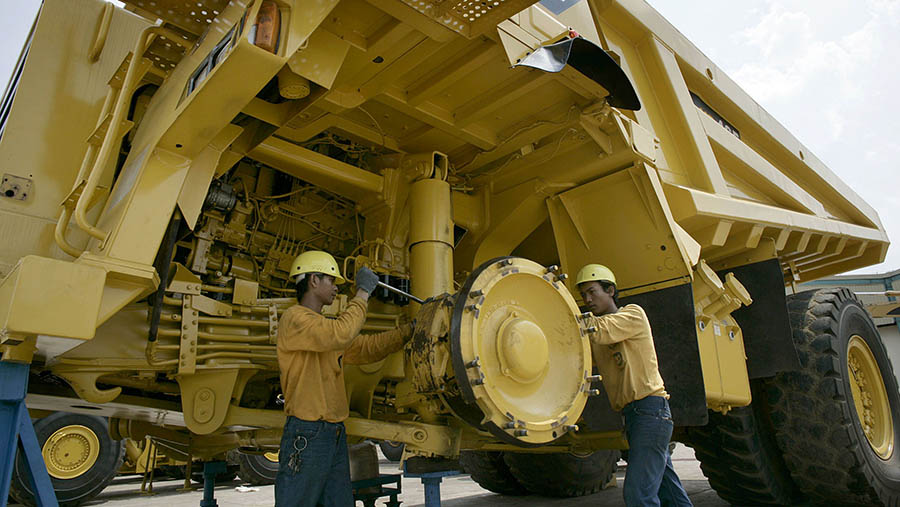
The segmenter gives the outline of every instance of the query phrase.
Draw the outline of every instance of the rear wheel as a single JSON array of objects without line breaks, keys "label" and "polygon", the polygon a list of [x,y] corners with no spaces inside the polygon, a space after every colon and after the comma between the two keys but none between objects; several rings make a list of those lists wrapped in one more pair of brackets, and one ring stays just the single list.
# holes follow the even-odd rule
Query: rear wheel
[{"label": "rear wheel", "polygon": [[767,504],[792,505],[797,503],[799,494],[784,463],[772,432],[765,421],[764,404],[754,391],[754,401],[752,407],[737,407],[725,414],[710,411],[709,422],[706,426],[686,429],[687,442],[694,450],[702,471],[711,486],[721,498],[734,505],[763,505]]},{"label": "rear wheel", "polygon": [[[34,423],[35,434],[42,449],[42,455],[58,501],[61,506],[75,506],[94,498],[111,482],[122,465],[124,456],[124,445],[110,437],[106,419],[95,416],[57,412]],[[19,453],[16,460],[10,487],[10,495],[22,504],[33,506],[36,502],[24,457]]]},{"label": "rear wheel", "polygon": [[396,462],[400,461],[403,455],[404,445],[402,442],[386,441],[379,441],[379,446],[383,454],[389,461]]},{"label": "rear wheel", "polygon": [[460,462],[465,472],[469,474],[473,480],[485,489],[497,493],[507,495],[528,495],[528,490],[524,488],[512,474],[504,459],[502,452],[490,451],[462,451],[460,455]]},{"label": "rear wheel", "polygon": [[238,476],[244,481],[254,485],[267,485],[274,484],[279,467],[278,458],[278,453],[252,454],[236,451],[233,456],[239,467]]},{"label": "rear wheel", "polygon": [[598,492],[614,478],[620,453],[614,450],[602,450],[583,456],[568,454],[505,453],[504,457],[513,476],[530,492],[545,496],[568,497],[584,496]]},{"label": "rear wheel", "polygon": [[801,366],[800,371],[781,373],[768,382],[768,395],[776,437],[793,480],[806,495],[817,502],[852,504],[882,503],[889,506],[900,504],[900,454],[894,448],[900,436],[900,395],[893,369],[876,327],[853,293],[846,289],[825,289],[796,294],[790,298],[788,307],[791,320],[794,340]]}]

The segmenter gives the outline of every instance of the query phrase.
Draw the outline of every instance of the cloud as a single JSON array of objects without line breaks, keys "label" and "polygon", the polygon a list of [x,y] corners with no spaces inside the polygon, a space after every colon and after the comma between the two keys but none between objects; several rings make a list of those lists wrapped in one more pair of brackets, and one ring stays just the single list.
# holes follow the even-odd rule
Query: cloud
[{"label": "cloud", "polygon": [[[803,47],[813,38],[810,26],[810,19],[808,15],[802,12],[789,12],[780,4],[771,4],[769,10],[756,25],[745,29],[734,35],[733,39],[744,42],[759,48],[763,57],[768,60],[777,55],[775,49],[779,48],[779,53],[782,48]],[[790,43],[791,39],[801,44]]]},{"label": "cloud", "polygon": [[830,108],[825,112],[825,116],[831,129],[831,138],[834,140],[840,138],[844,131],[845,117],[835,108]]},{"label": "cloud", "polygon": [[880,5],[876,2],[870,7],[867,21],[855,31],[840,36],[829,29],[832,20],[814,20],[806,11],[789,11],[782,3],[770,3],[768,12],[756,24],[734,34],[732,41],[756,51],[752,58],[733,69],[725,70],[755,98],[763,103],[772,100],[783,101],[807,92],[810,87],[820,88],[823,83],[832,82],[830,86],[843,101],[857,99],[865,95],[865,88],[858,78],[860,68],[870,65],[876,55],[884,51],[881,26],[883,10],[896,12],[895,5]]}]

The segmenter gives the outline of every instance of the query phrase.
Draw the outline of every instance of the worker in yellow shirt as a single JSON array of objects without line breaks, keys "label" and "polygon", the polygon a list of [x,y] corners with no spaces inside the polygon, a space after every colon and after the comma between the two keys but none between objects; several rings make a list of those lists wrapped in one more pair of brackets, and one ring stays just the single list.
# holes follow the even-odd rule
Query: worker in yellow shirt
[{"label": "worker in yellow shirt", "polygon": [[344,283],[336,262],[330,254],[320,251],[309,251],[301,254],[294,260],[289,276],[296,286],[298,304],[285,311],[279,322],[277,338],[277,354],[287,417],[280,446],[279,467],[275,487],[275,502],[277,507],[326,506],[350,507],[354,505],[350,480],[348,451],[344,421],[349,414],[343,371],[344,364],[363,364],[377,361],[402,348],[412,333],[412,323],[384,333],[359,335],[366,317],[368,298],[377,286],[377,275],[365,266],[358,271],[355,279],[357,290],[347,309],[334,319],[326,318],[321,312],[323,306],[331,304],[338,292],[337,285]]},{"label": "worker in yellow shirt", "polygon": [[657,358],[649,322],[644,311],[639,305],[631,304],[619,308],[615,277],[611,270],[601,264],[588,264],[579,271],[576,281],[583,300],[593,315],[589,327],[596,329],[589,334],[593,357],[614,410],[621,411],[625,418],[626,436],[629,444],[628,463],[624,487],[625,506],[692,506],[673,467],[668,447],[673,430],[673,423],[664,384],[658,369]]}]

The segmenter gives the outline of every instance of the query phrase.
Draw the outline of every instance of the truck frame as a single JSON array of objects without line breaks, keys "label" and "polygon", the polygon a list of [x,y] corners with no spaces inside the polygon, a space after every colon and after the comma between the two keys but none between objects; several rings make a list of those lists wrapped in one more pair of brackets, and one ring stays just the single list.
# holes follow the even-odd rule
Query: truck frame
[{"label": "truck frame", "polygon": [[[458,457],[475,480],[492,491],[570,496],[595,492],[607,482],[626,443],[620,414],[612,411],[593,366],[577,289],[565,273],[598,261],[615,271],[623,303],[640,303],[649,317],[679,439],[693,446],[712,487],[728,502],[787,504],[805,501],[896,504],[900,499],[900,458],[893,448],[900,429],[900,396],[891,365],[872,320],[849,290],[826,290],[785,295],[795,283],[882,262],[890,244],[876,212],[643,0],[543,0],[319,0],[126,0],[124,9],[100,0],[45,0],[0,107],[0,159],[4,162],[0,204],[0,347],[3,362],[30,363],[29,408],[107,416],[113,437],[152,438],[176,459],[211,459],[237,447],[253,452],[276,451],[284,422],[275,349],[279,315],[297,301],[286,272],[297,253],[314,248],[332,252],[348,276],[363,264],[425,303],[387,292],[374,294],[363,331],[385,330],[416,317],[415,335],[406,349],[374,365],[344,367],[351,414],[345,425],[354,437],[402,442],[409,462]],[[343,295],[325,313],[334,315],[348,303]]]}]

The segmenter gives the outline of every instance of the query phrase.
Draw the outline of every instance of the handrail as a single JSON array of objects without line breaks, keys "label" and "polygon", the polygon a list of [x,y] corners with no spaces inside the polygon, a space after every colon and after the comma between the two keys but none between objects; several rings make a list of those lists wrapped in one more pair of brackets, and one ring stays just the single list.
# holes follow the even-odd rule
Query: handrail
[{"label": "handrail", "polygon": [[70,217],[70,209],[64,206],[62,212],[56,226],[54,233],[54,237],[57,244],[61,250],[74,257],[79,257],[83,252],[76,247],[70,244],[65,237],[65,233],[67,228]]},{"label": "handrail", "polygon": [[[54,233],[55,240],[60,249],[66,253],[74,257],[79,257],[83,251],[72,245],[66,238],[66,234],[72,214],[71,205],[65,201],[62,205],[63,209],[58,220]],[[74,191],[78,188],[90,163],[93,159],[96,146],[89,142],[84,156],[72,189]],[[107,93],[99,116],[95,126],[95,130],[100,124],[108,113],[115,96],[114,89],[110,88]]]},{"label": "handrail", "polygon": [[173,42],[187,48],[189,43],[173,32],[160,26],[150,26],[143,31],[136,44],[114,108],[111,120],[96,158],[88,175],[85,187],[76,204],[74,214],[76,222],[80,228],[95,238],[101,241],[101,249],[109,234],[89,223],[86,214],[112,150],[113,142],[119,131],[122,120],[127,110],[130,99],[130,91],[134,88],[137,74],[137,70],[144,53],[152,41],[151,36],[159,35],[165,36]]},{"label": "handrail", "polygon": [[114,9],[113,3],[107,3],[105,4],[101,19],[98,25],[97,33],[91,47],[89,54],[89,62],[97,62],[104,47],[109,31],[110,23]]}]

